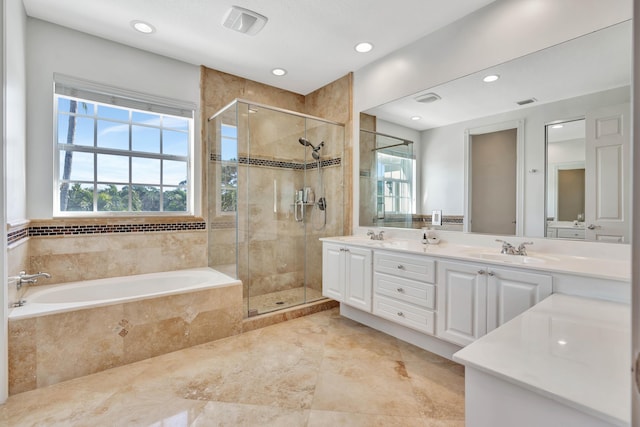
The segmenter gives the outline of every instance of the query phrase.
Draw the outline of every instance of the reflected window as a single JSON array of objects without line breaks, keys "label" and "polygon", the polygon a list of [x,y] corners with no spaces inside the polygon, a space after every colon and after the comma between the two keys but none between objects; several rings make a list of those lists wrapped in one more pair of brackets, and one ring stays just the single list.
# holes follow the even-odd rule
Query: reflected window
[{"label": "reflected window", "polygon": [[219,200],[220,214],[228,214],[235,213],[237,209],[238,181],[238,164],[237,160],[238,144],[238,131],[236,126],[222,123],[221,128],[221,132],[220,161],[221,163],[219,181]]},{"label": "reflected window", "polygon": [[379,208],[384,207],[384,214],[411,214],[415,213],[415,180],[414,182],[415,159],[409,156],[404,153],[392,152],[391,149],[386,149],[387,153],[381,150],[376,153],[376,158],[378,182],[377,201]]}]

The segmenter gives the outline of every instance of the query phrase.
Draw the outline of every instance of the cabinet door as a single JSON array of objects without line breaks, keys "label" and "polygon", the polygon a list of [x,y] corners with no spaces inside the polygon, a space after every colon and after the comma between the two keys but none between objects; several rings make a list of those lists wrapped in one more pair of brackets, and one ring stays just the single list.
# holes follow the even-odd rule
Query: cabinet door
[{"label": "cabinet door", "polygon": [[344,301],[345,287],[345,273],[344,250],[343,246],[330,243],[323,243],[322,283],[322,295],[340,301]]},{"label": "cabinet door", "polygon": [[365,249],[353,247],[347,247],[344,249],[345,271],[345,294],[343,302],[353,306],[362,310],[371,311],[372,307],[372,251]]},{"label": "cabinet door", "polygon": [[552,293],[552,277],[548,275],[501,269],[497,268],[488,268],[487,297],[487,333],[505,323],[533,306]]},{"label": "cabinet door", "polygon": [[486,333],[486,272],[484,266],[466,263],[448,262],[438,262],[437,317],[437,336],[448,341],[464,346],[471,343]]}]

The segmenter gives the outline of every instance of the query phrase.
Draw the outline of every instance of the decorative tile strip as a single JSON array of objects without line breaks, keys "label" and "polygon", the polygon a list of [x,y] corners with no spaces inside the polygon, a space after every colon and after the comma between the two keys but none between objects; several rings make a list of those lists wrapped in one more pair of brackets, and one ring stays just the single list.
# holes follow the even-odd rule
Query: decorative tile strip
[{"label": "decorative tile strip", "polygon": [[[239,164],[254,166],[265,167],[280,168],[298,170],[313,169],[317,168],[317,162],[301,163],[289,161],[280,161],[276,160],[247,157],[241,157],[237,160]],[[341,158],[337,158],[322,160],[322,167],[335,166],[341,165]],[[211,153],[210,156],[210,161],[222,161],[220,154]]]},{"label": "decorative tile strip", "polygon": [[104,224],[82,225],[35,226],[29,227],[28,232],[28,236],[50,236],[73,235],[107,234],[112,233],[160,232],[161,231],[182,231],[205,230],[207,225],[203,220],[196,222],[160,223],[126,224]]},{"label": "decorative tile strip", "polygon": [[220,221],[216,222],[211,222],[210,225],[210,229],[223,229],[236,228],[236,222],[234,221]]},{"label": "decorative tile strip", "polygon": [[10,244],[16,243],[22,240],[22,239],[26,239],[29,235],[29,229],[26,223],[18,228],[7,233],[7,244],[12,245]]}]

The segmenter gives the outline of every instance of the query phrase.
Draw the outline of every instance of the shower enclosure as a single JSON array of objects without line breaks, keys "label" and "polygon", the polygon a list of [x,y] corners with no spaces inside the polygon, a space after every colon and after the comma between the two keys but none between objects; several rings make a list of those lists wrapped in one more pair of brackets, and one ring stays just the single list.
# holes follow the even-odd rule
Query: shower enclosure
[{"label": "shower enclosure", "polygon": [[343,235],[343,177],[344,125],[302,114],[237,99],[210,118],[208,124],[208,157],[207,183],[209,226],[209,266],[242,280],[244,287],[245,316],[251,316],[322,299],[322,247],[319,237]]}]

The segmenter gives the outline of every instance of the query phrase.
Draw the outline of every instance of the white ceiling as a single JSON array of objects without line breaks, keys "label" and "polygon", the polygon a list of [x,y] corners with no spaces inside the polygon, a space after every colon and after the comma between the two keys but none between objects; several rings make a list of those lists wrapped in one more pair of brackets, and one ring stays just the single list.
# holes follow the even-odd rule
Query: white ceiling
[{"label": "white ceiling", "polygon": [[[197,65],[201,65],[305,95],[323,86],[488,4],[494,0],[394,0],[238,0],[233,2],[215,0],[23,0],[28,16],[57,24],[107,39]],[[222,27],[222,20],[232,4],[243,7],[267,16],[268,21],[263,30],[255,36],[248,36]],[[131,20],[141,20],[151,24],[158,30],[150,36],[135,32],[130,25]],[[360,40],[374,43],[375,49],[367,54],[358,54],[353,48]],[[274,77],[270,71],[275,67],[285,68],[289,73],[283,77]]]},{"label": "white ceiling", "polygon": [[[381,119],[420,131],[511,111],[515,109],[533,107],[552,102],[630,85],[632,68],[632,30],[630,20],[622,23],[490,68],[369,110],[366,112]],[[442,99],[428,104],[420,104],[414,97],[431,92],[436,93]],[[499,74],[500,79],[492,83],[483,83],[482,78],[489,74]],[[516,102],[534,97],[537,102],[519,107]],[[412,121],[411,116],[420,116],[422,120]]]}]

